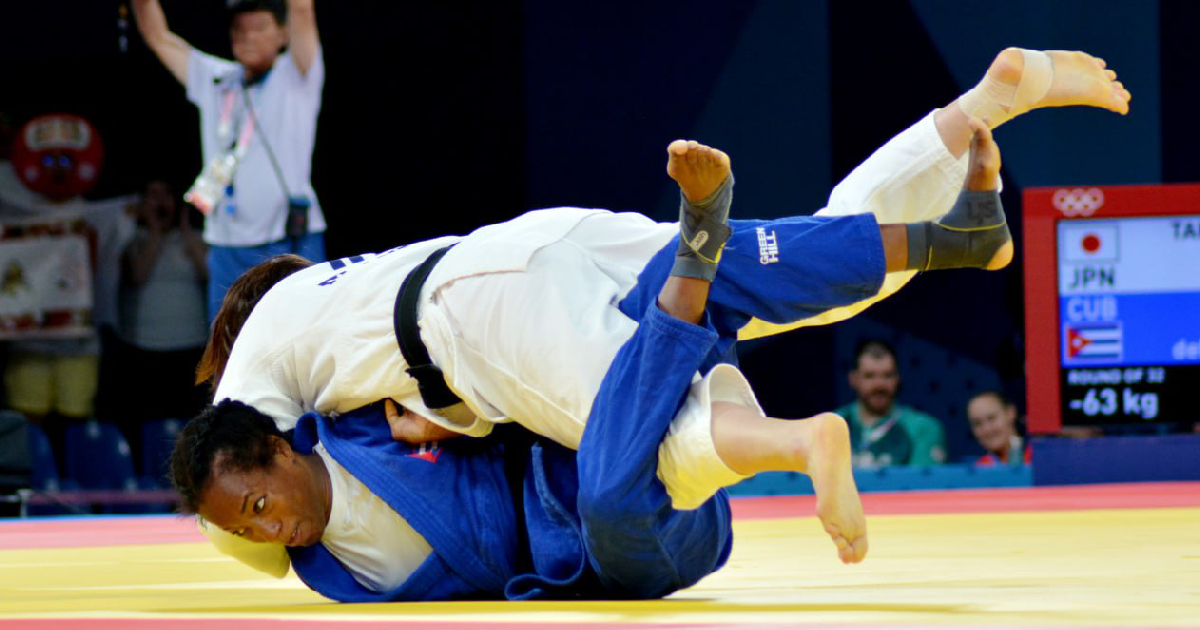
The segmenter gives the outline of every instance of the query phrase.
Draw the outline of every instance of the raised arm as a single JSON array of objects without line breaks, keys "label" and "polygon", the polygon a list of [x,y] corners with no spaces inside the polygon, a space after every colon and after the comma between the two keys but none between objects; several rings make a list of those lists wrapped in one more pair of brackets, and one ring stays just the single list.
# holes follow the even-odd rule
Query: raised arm
[{"label": "raised arm", "polygon": [[289,49],[293,59],[302,75],[307,75],[319,47],[319,38],[316,24],[313,0],[288,0],[288,11],[287,18],[289,41]]},{"label": "raised arm", "polygon": [[189,58],[192,48],[187,42],[169,30],[165,15],[158,0],[133,0],[132,5],[138,28],[144,40],[170,72],[186,87],[187,82]]}]

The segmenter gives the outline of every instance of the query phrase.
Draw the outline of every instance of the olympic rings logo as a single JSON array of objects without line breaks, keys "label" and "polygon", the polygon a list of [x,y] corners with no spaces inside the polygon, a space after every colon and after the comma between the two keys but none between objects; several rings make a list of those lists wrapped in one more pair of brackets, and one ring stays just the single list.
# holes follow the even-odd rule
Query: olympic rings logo
[{"label": "olympic rings logo", "polygon": [[1081,188],[1067,189],[1059,189],[1054,192],[1052,199],[1052,205],[1067,217],[1080,216],[1090,216],[1104,204],[1104,194],[1100,188],[1093,187],[1086,189]]}]

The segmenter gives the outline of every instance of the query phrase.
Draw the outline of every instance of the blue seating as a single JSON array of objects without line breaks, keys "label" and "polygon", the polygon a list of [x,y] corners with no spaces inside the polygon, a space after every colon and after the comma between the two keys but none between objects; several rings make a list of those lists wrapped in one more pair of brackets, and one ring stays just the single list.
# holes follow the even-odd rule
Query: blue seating
[{"label": "blue seating", "polygon": [[[68,425],[66,433],[66,478],[84,490],[122,490],[135,491],[141,489],[138,482],[130,448],[126,439],[115,425],[94,420],[81,424]],[[93,508],[110,513],[137,513],[170,511],[168,505],[124,504],[120,505],[97,505]]]},{"label": "blue seating", "polygon": [[32,479],[31,486],[34,490],[54,492],[62,489],[56,460],[48,438],[42,430],[36,425],[28,424],[27,429],[30,453],[32,464]]},{"label": "blue seating", "polygon": [[185,422],[174,418],[147,422],[142,425],[142,476],[143,484],[147,487],[169,487],[169,459],[175,441]]},{"label": "blue seating", "polygon": [[76,482],[83,489],[114,489],[137,490],[136,475],[128,442],[114,424],[90,420],[85,423],[69,425],[66,430],[66,477]]},{"label": "blue seating", "polygon": [[19,477],[19,486],[32,488],[36,490],[55,491],[61,489],[56,460],[48,438],[38,425],[30,423],[24,414],[14,410],[0,409],[0,436],[6,462],[4,466],[15,477]]},{"label": "blue seating", "polygon": [[[56,459],[48,438],[44,432],[38,425],[30,423],[23,414],[12,410],[0,410],[0,424],[11,429],[11,439],[6,442],[5,449],[21,449],[20,458],[24,462],[27,473],[19,485],[40,492],[55,492],[74,489],[73,485],[60,479]],[[75,513],[71,509],[64,506],[48,504],[35,504],[25,506],[24,513],[28,515],[46,516]]]}]

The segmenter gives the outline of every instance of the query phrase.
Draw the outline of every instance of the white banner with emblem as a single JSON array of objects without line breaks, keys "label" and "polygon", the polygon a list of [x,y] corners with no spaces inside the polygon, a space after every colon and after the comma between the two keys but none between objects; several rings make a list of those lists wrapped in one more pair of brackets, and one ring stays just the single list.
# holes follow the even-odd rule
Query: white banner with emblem
[{"label": "white banner with emblem", "polygon": [[78,213],[57,213],[24,219],[6,220],[0,226],[0,339],[66,338],[87,336],[93,333],[92,320],[93,300],[90,238],[91,230]]}]

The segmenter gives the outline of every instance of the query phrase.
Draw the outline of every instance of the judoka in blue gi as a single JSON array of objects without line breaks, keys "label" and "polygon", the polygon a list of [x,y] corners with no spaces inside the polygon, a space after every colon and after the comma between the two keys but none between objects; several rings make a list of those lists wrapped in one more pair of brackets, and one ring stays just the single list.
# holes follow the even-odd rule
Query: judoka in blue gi
[{"label": "judoka in blue gi", "polygon": [[[596,395],[577,453],[550,440],[508,427],[487,438],[450,440],[417,446],[393,440],[387,421],[397,413],[387,400],[330,419],[313,414],[303,416],[288,440],[270,418],[241,403],[226,400],[191,422],[179,436],[171,472],[188,508],[224,530],[249,539],[284,543],[297,573],[311,588],[338,601],[420,600],[467,598],[655,598],[689,586],[724,565],[732,546],[728,496],[718,488],[694,509],[676,509],[659,476],[659,446],[688,395],[695,373],[706,371],[721,339],[720,314],[704,309],[725,241],[730,185],[728,156],[695,143],[685,143],[671,154],[685,199],[681,247],[659,292],[634,291],[621,306],[643,313],[634,336],[620,348]],[[793,422],[762,417],[758,410],[728,402],[711,402],[711,434],[724,465],[743,475],[769,470],[793,470],[810,474],[818,496],[817,514],[844,562],[861,561],[867,550],[865,522],[850,468],[850,448],[845,421],[831,413]],[[403,580],[380,589],[350,570],[328,535],[334,483],[329,467],[344,469],[407,523],[428,550]],[[1000,159],[986,127],[974,120],[980,184],[992,186],[990,194],[964,193],[962,202],[939,223],[969,236],[914,234],[910,230],[883,236],[885,267],[928,266],[938,257],[955,252],[955,265],[985,266],[1010,243],[995,192]]]}]

